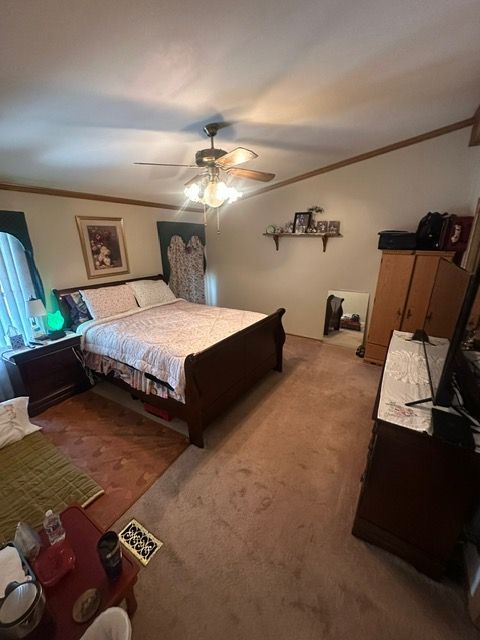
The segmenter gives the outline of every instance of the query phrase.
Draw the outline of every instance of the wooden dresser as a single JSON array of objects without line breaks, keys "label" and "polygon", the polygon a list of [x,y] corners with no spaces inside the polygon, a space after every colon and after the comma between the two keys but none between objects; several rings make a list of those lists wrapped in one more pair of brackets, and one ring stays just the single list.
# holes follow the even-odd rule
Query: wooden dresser
[{"label": "wooden dresser", "polygon": [[[374,422],[352,533],[357,537],[381,547],[407,561],[422,572],[435,579],[441,578],[463,529],[480,497],[480,454],[448,443],[430,435],[431,410],[424,405],[409,409],[404,406],[404,402],[430,396],[428,384],[416,384],[411,379],[414,364],[421,356],[421,344],[409,343],[411,358],[401,354],[393,363],[388,356],[374,411]],[[391,339],[393,348],[399,355],[405,335],[396,331]],[[402,384],[407,388],[402,400]],[[403,384],[410,377],[410,384]]]}]

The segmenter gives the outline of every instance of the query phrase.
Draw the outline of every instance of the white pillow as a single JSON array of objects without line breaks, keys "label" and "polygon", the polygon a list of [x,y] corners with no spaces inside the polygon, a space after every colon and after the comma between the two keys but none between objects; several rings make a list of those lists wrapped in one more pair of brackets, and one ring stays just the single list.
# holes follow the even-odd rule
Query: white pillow
[{"label": "white pillow", "polygon": [[115,315],[138,307],[132,291],[126,284],[115,286],[84,290],[79,290],[93,319],[99,319]]},{"label": "white pillow", "polygon": [[0,448],[20,440],[25,436],[41,429],[30,422],[28,414],[28,397],[17,397],[0,403]]},{"label": "white pillow", "polygon": [[129,282],[128,285],[131,288],[140,307],[144,307],[154,304],[171,302],[177,298],[175,296],[167,284],[162,280],[138,280],[140,281]]}]

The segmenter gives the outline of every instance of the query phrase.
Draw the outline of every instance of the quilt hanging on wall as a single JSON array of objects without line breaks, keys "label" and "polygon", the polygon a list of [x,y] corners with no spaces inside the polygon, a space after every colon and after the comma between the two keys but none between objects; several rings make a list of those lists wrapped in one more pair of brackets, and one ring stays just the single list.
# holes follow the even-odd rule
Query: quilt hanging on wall
[{"label": "quilt hanging on wall", "polygon": [[161,249],[163,272],[164,277],[175,295],[194,303],[205,304],[205,228],[203,224],[168,222],[157,222],[157,227]]}]

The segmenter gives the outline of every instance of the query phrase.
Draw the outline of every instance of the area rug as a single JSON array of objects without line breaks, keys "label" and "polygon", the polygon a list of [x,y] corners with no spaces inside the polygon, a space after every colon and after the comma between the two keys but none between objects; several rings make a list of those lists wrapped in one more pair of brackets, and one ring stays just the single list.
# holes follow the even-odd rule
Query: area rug
[{"label": "area rug", "polygon": [[48,409],[40,415],[33,418],[32,422],[41,426],[45,435],[75,464],[94,478],[105,491],[104,495],[88,507],[88,514],[102,527],[107,530],[166,470],[189,445],[185,437],[141,415],[91,391],[87,391]]},{"label": "area rug", "polygon": [[0,449],[0,542],[13,540],[18,521],[25,522],[37,529],[41,527],[45,512],[49,509],[62,512],[67,506],[77,503],[86,506],[103,494],[102,488],[90,477],[74,465],[40,432],[35,432],[14,443]]}]

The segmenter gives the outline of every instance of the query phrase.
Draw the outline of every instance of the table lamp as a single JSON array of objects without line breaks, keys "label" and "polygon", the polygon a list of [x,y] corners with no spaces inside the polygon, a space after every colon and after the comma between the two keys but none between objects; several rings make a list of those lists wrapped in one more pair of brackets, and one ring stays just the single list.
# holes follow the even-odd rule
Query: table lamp
[{"label": "table lamp", "polygon": [[36,299],[32,298],[26,302],[26,311],[30,321],[30,327],[33,340],[46,339],[45,330],[43,326],[43,321],[41,318],[47,315],[45,307],[41,299]]}]

